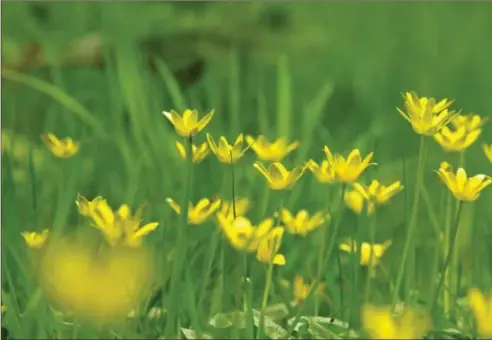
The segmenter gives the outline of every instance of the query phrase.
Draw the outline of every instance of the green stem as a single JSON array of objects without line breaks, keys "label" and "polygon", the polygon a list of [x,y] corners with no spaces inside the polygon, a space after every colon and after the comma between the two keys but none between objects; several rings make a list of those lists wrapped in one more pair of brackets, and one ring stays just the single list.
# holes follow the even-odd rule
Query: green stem
[{"label": "green stem", "polygon": [[425,155],[426,149],[425,140],[426,136],[421,136],[419,151],[417,170],[417,174],[412,211],[406,237],[406,241],[404,247],[401,261],[396,280],[395,288],[392,299],[392,310],[396,306],[402,281],[405,271],[407,259],[409,253],[410,247],[413,243],[413,238],[417,221],[420,192],[420,187],[422,186],[424,169],[426,159]]},{"label": "green stem", "polygon": [[[367,268],[368,268],[365,286],[364,301],[365,304],[369,303],[368,301],[371,288],[371,272],[372,268],[370,264]],[[372,219],[370,226],[370,243],[372,247],[375,243],[375,237],[377,218],[376,212],[375,212]],[[373,259],[374,253],[373,248],[371,248],[371,257],[369,263],[373,263]]]},{"label": "green stem", "polygon": [[454,226],[453,231],[452,238],[450,242],[449,249],[445,261],[441,270],[441,275],[437,286],[434,295],[431,306],[431,312],[433,312],[436,306],[440,290],[445,278],[445,274],[452,258],[453,253],[456,242],[456,237],[458,233],[460,217],[462,209],[463,203],[464,202],[460,201],[458,208]]}]

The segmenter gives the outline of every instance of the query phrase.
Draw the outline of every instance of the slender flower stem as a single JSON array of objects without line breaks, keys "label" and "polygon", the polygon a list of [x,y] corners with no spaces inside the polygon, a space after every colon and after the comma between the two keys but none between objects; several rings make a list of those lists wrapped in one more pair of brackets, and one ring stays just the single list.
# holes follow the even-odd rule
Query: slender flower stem
[{"label": "slender flower stem", "polygon": [[452,238],[450,242],[449,249],[447,256],[441,270],[441,273],[439,281],[435,291],[431,306],[431,312],[433,312],[437,304],[439,293],[444,281],[446,272],[450,262],[451,262],[452,257],[456,242],[456,238],[458,233],[460,218],[463,205],[463,201],[460,201],[459,204],[456,216],[456,218],[453,230]]},{"label": "slender flower stem", "polygon": [[[375,212],[372,218],[372,220],[370,224],[370,237],[371,251],[369,263],[372,264],[374,259],[374,250],[375,238],[377,218],[377,213]],[[366,268],[368,268],[365,286],[364,302],[365,304],[369,303],[368,298],[369,300],[369,295],[371,287],[371,270],[373,270],[372,266],[370,265]]]},{"label": "slender flower stem", "polygon": [[394,309],[397,303],[400,289],[405,271],[407,259],[411,245],[413,244],[413,238],[417,222],[419,202],[420,190],[423,180],[424,168],[426,160],[425,154],[426,150],[425,136],[421,136],[418,159],[416,184],[415,188],[413,206],[408,229],[407,231],[406,240],[398,273],[392,299],[392,309]]}]

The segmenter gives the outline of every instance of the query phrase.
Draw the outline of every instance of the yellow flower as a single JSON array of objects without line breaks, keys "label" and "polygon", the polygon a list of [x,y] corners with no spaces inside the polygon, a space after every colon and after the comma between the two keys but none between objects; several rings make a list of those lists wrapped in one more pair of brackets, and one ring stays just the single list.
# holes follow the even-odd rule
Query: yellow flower
[{"label": "yellow flower", "polygon": [[363,185],[359,183],[354,183],[354,190],[345,192],[344,198],[346,205],[359,215],[364,207],[364,203],[367,203],[367,211],[368,215],[373,214],[377,205],[381,205],[387,203],[390,199],[404,188],[399,180],[388,186],[384,186],[378,180],[373,180],[369,186]]},{"label": "yellow flower", "polygon": [[76,154],[79,149],[79,143],[73,141],[72,138],[58,139],[55,135],[51,133],[46,133],[48,134],[42,136],[43,141],[44,141],[51,153],[57,157],[62,158],[69,158]]},{"label": "yellow flower", "polygon": [[262,239],[266,237],[266,235],[272,231],[273,227],[273,219],[269,218],[264,220],[256,226],[252,225],[250,220],[242,216],[237,217],[236,219],[232,220],[226,215],[221,212],[217,213],[217,219],[219,226],[232,246],[238,250],[252,252],[257,250]]},{"label": "yellow flower", "polygon": [[247,150],[247,148],[243,148],[243,134],[240,134],[236,139],[234,145],[230,145],[225,137],[221,136],[219,140],[219,144],[217,145],[211,135],[207,133],[207,139],[211,150],[216,156],[219,162],[226,164],[234,164],[237,160],[241,158]]},{"label": "yellow flower", "polygon": [[104,199],[100,196],[98,196],[91,201],[90,201],[85,197],[78,194],[76,201],[76,204],[78,208],[79,214],[83,215],[84,216],[90,216],[91,212],[94,211],[95,208],[100,201]]},{"label": "yellow flower", "polygon": [[179,114],[173,110],[169,112],[164,111],[163,113],[166,118],[172,123],[176,131],[180,136],[185,137],[195,136],[199,132],[205,128],[211,120],[214,114],[214,110],[211,111],[202,118],[203,119],[198,120],[198,114],[196,110],[186,109],[182,115]]},{"label": "yellow flower", "polygon": [[334,157],[327,145],[324,149],[327,159],[333,168],[337,179],[344,183],[350,183],[356,181],[365,169],[370,165],[376,164],[370,162],[373,156],[372,152],[370,153],[362,160],[359,149],[352,150],[346,159],[342,156],[336,153]]},{"label": "yellow flower", "polygon": [[456,117],[458,113],[448,110],[449,106],[454,102],[444,99],[436,103],[435,98],[420,97],[414,92],[406,92],[404,95],[404,103],[406,111],[404,113],[401,109],[397,108],[398,112],[412,125],[413,130],[417,133],[422,135],[431,136],[438,132]]},{"label": "yellow flower", "polygon": [[336,179],[336,175],[335,170],[332,164],[328,160],[324,160],[319,164],[312,159],[307,162],[307,167],[314,175],[318,182],[323,184],[330,183],[334,182]]},{"label": "yellow flower", "polygon": [[451,125],[453,125],[455,129],[457,129],[461,127],[465,128],[467,132],[473,131],[479,129],[488,121],[488,117],[480,117],[482,116],[476,114],[470,113],[471,114],[464,115],[460,115],[458,114],[455,118],[451,120]]},{"label": "yellow flower", "polygon": [[486,337],[492,337],[492,323],[490,322],[492,319],[492,295],[486,296],[476,288],[471,288],[468,293],[468,302],[475,318],[478,332],[481,336]]},{"label": "yellow flower", "polygon": [[278,253],[280,248],[284,230],[282,227],[275,227],[260,241],[257,250],[256,256],[259,262],[270,264],[271,262],[272,264],[282,266],[286,264],[286,260],[284,255]]},{"label": "yellow flower", "polygon": [[232,202],[226,201],[222,201],[221,207],[219,211],[221,213],[228,219],[231,221],[235,220],[234,219],[234,213],[233,208],[235,208],[236,217],[243,216],[247,211],[249,207],[250,203],[248,199],[246,198],[236,198],[233,206]]},{"label": "yellow flower", "polygon": [[294,168],[290,172],[285,168],[283,164],[279,162],[275,162],[270,165],[268,169],[260,162],[256,161],[254,166],[266,179],[268,184],[271,189],[276,190],[290,189],[299,179],[303,174],[306,168],[302,167],[298,167]]},{"label": "yellow flower", "polygon": [[[391,241],[387,241],[382,244],[370,244],[366,242],[362,242],[362,245],[360,251],[360,265],[365,266],[373,266],[377,264],[384,254],[392,242]],[[339,248],[343,251],[351,253],[353,250],[357,251],[357,245],[352,241],[340,244]]]},{"label": "yellow flower", "polygon": [[282,223],[284,224],[287,231],[292,234],[299,234],[304,236],[318,227],[325,223],[325,216],[323,212],[318,212],[311,216],[309,214],[306,210],[300,210],[294,217],[288,209],[282,209],[280,216]]},{"label": "yellow flower", "polygon": [[[192,147],[192,161],[195,165],[199,163],[209,154],[210,150],[207,143],[205,142],[198,146],[193,144]],[[178,151],[180,156],[185,160],[186,160],[186,150],[183,144],[177,141],[176,142],[176,147]]]},{"label": "yellow flower", "polygon": [[439,176],[453,194],[457,200],[466,201],[473,201],[477,199],[482,190],[492,183],[492,179],[488,176],[481,174],[476,175],[472,177],[467,177],[466,171],[462,168],[459,167],[455,175],[449,167],[448,169],[441,167],[437,172]]},{"label": "yellow flower", "polygon": [[[192,202],[189,203],[188,214],[188,224],[198,225],[203,223],[211,217],[219,208],[221,204],[221,200],[217,199],[211,202],[208,198],[204,198],[197,202],[195,207]],[[167,197],[166,201],[170,206],[177,214],[181,214],[181,209],[180,205],[176,203],[173,199]]]},{"label": "yellow flower", "polygon": [[[294,279],[293,286],[294,296],[296,303],[301,303],[305,301],[306,300],[314,285],[314,281],[310,284],[305,283],[304,279],[300,276],[296,275]],[[317,287],[315,294],[322,294],[322,293],[324,289],[324,285],[320,283]]]},{"label": "yellow flower", "polygon": [[372,339],[421,339],[430,328],[430,323],[427,317],[419,314],[415,311],[411,310],[405,311],[403,315],[398,318],[394,318],[391,312],[391,309],[386,307],[380,307],[369,305],[365,305],[362,310],[362,322]]},{"label": "yellow flower", "polygon": [[451,151],[460,152],[464,150],[474,143],[477,140],[481,133],[481,128],[488,118],[483,118],[478,115],[470,114],[468,115],[458,115],[451,121],[451,125],[455,128],[451,129],[446,126],[434,135],[434,139],[442,146],[444,150],[449,152]]},{"label": "yellow flower", "polygon": [[31,248],[35,248],[39,249],[39,248],[43,247],[47,240],[49,234],[49,230],[48,229],[44,229],[41,233],[35,232],[22,232],[21,234],[25,241],[27,245]]},{"label": "yellow flower", "polygon": [[483,146],[483,150],[488,160],[492,163],[492,144],[486,145],[488,144],[484,144]]},{"label": "yellow flower", "polygon": [[280,162],[284,158],[292,151],[298,148],[300,144],[299,141],[295,141],[290,144],[289,145],[284,137],[281,137],[275,141],[271,142],[266,139],[263,135],[259,135],[256,140],[250,136],[246,136],[246,140],[249,145],[261,160],[272,162]]}]

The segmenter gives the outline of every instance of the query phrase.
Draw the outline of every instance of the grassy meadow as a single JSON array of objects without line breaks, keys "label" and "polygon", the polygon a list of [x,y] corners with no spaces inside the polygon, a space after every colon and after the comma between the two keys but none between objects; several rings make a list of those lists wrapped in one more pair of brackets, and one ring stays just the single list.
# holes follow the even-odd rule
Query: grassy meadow
[{"label": "grassy meadow", "polygon": [[491,91],[492,83],[491,3],[473,2],[68,2],[2,2],[1,201],[1,266],[2,338],[15,339],[305,339],[386,338],[466,339],[492,337],[492,260],[492,186],[492,161]]}]

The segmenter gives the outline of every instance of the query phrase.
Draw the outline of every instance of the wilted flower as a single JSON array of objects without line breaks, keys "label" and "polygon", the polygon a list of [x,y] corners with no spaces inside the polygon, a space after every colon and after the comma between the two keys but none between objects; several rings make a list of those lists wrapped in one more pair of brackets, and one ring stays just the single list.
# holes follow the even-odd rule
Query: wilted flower
[{"label": "wilted flower", "polygon": [[164,116],[172,123],[176,131],[180,136],[185,137],[195,136],[199,132],[205,128],[211,120],[214,114],[214,110],[212,110],[202,118],[203,119],[198,120],[198,115],[197,110],[186,109],[182,115],[179,114],[173,110],[170,112],[163,111]]},{"label": "wilted flower", "polygon": [[324,149],[327,159],[335,171],[336,179],[344,183],[350,183],[356,181],[365,169],[370,165],[375,164],[370,162],[373,156],[372,152],[370,153],[362,160],[359,149],[352,150],[346,159],[342,156],[338,154],[333,155],[327,145]]},{"label": "wilted flower", "polygon": [[280,218],[286,229],[289,233],[294,234],[305,235],[325,223],[325,214],[322,212],[317,212],[311,216],[309,214],[306,210],[299,210],[295,216],[292,215],[290,211],[284,208],[280,213]]},{"label": "wilted flower", "polygon": [[46,133],[48,134],[42,136],[42,138],[48,148],[53,155],[60,158],[69,158],[76,154],[79,149],[79,143],[74,142],[72,139],[68,137],[63,139],[58,139],[55,135],[51,133]]},{"label": "wilted flower", "polygon": [[266,179],[269,187],[273,190],[279,190],[290,189],[298,180],[304,172],[304,167],[298,167],[294,168],[289,172],[282,163],[278,162],[272,163],[267,169],[262,163],[257,161],[254,166]]},{"label": "wilted flower", "polygon": [[414,92],[406,92],[404,95],[406,113],[401,110],[402,109],[397,108],[398,112],[412,125],[413,130],[417,133],[422,135],[431,136],[438,132],[456,117],[458,113],[448,110],[449,106],[454,102],[444,99],[436,103],[435,98],[420,97]]},{"label": "wilted flower", "polygon": [[[199,163],[209,154],[210,150],[207,142],[205,142],[198,146],[194,144],[192,146],[192,161],[195,165]],[[177,141],[176,142],[176,147],[180,156],[185,160],[187,158],[185,146],[181,143]]]},{"label": "wilted flower", "polygon": [[492,144],[486,145],[488,144],[484,144],[483,146],[483,150],[488,160],[492,163]]},{"label": "wilted flower", "polygon": [[44,229],[41,233],[35,232],[22,232],[21,234],[25,241],[28,247],[39,249],[37,248],[42,248],[46,242],[49,234],[49,230],[48,229]]},{"label": "wilted flower", "polygon": [[376,206],[387,203],[390,199],[404,188],[399,180],[388,186],[384,186],[378,180],[373,180],[369,186],[358,183],[354,183],[354,190],[346,191],[344,198],[346,205],[359,215],[366,204],[367,210],[367,214],[370,215],[374,213]]},{"label": "wilted flower", "polygon": [[284,255],[278,253],[281,245],[282,238],[285,230],[281,227],[275,227],[263,238],[259,242],[256,255],[258,261],[269,264],[271,263],[282,266],[286,264],[286,260]]},{"label": "wilted flower", "polygon": [[317,181],[324,184],[334,182],[336,179],[336,175],[335,170],[332,163],[327,160],[323,160],[320,164],[316,163],[314,160],[310,159],[307,163],[307,167],[314,175]]},{"label": "wilted flower", "polygon": [[[382,244],[371,244],[363,241],[360,251],[360,265],[365,266],[373,266],[377,264],[388,248],[392,243],[391,241],[387,241]],[[354,251],[357,251],[357,245],[352,241],[340,244],[339,249],[351,253]]]},{"label": "wilted flower", "polygon": [[447,168],[441,167],[437,172],[439,176],[458,201],[475,201],[479,196],[480,192],[492,183],[492,179],[488,176],[481,174],[476,175],[472,177],[467,177],[466,171],[462,168],[458,168],[456,174],[452,172],[452,168]]},{"label": "wilted flower", "polygon": [[207,133],[207,139],[211,150],[216,156],[219,162],[226,164],[234,164],[237,160],[241,158],[247,150],[247,148],[243,148],[243,134],[240,134],[236,139],[234,144],[232,145],[228,143],[227,139],[223,136],[220,137],[218,146],[214,139]]},{"label": "wilted flower", "polygon": [[475,318],[478,332],[481,336],[489,338],[492,337],[492,323],[490,322],[492,319],[492,295],[486,296],[479,290],[476,288],[471,288],[468,293],[468,302],[471,309]]},{"label": "wilted flower", "polygon": [[280,162],[284,158],[292,151],[298,148],[300,144],[299,141],[295,141],[290,144],[288,144],[287,140],[283,137],[281,137],[275,141],[271,142],[266,139],[263,135],[259,135],[256,140],[251,136],[246,136],[246,140],[249,145],[261,160],[272,162]]},{"label": "wilted flower", "polygon": [[[198,225],[203,223],[211,217],[219,208],[221,204],[221,200],[219,199],[212,201],[207,198],[202,199],[194,206],[192,202],[189,203],[188,214],[188,224]],[[180,205],[176,203],[173,199],[167,197],[166,201],[170,206],[177,214],[181,214],[181,209]]]},{"label": "wilted flower", "polygon": [[380,307],[369,305],[365,305],[362,310],[362,320],[364,327],[368,332],[372,339],[419,339],[423,337],[430,327],[429,319],[426,316],[420,315],[415,311],[411,310],[405,311],[402,317],[394,318],[389,307]]}]

